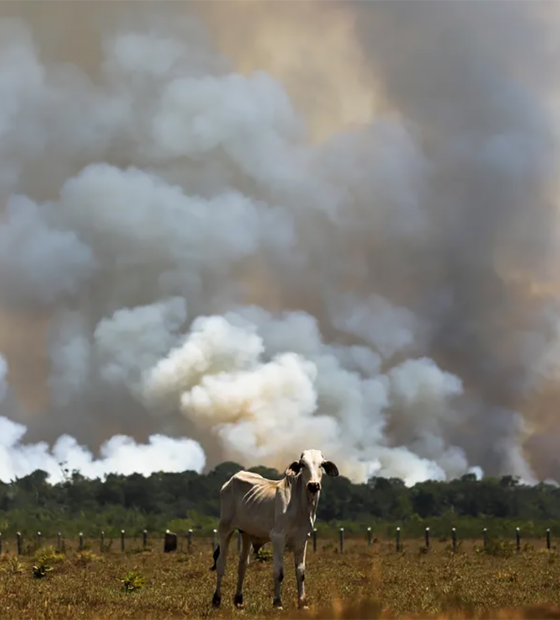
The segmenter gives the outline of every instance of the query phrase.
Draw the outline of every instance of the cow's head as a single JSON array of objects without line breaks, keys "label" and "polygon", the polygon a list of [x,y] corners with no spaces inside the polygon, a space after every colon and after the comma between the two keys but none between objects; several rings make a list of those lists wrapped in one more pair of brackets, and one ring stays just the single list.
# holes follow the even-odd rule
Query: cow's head
[{"label": "cow's head", "polygon": [[339,472],[337,467],[333,462],[325,460],[320,450],[311,449],[302,452],[299,461],[295,461],[286,469],[285,476],[290,477],[300,476],[308,492],[312,494],[318,493],[321,489],[321,482],[323,471],[330,476],[338,476]]}]

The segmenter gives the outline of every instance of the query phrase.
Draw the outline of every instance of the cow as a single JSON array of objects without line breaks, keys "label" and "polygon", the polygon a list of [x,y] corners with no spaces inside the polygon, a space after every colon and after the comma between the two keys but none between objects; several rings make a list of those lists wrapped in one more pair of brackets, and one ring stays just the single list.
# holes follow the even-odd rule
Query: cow
[{"label": "cow", "polygon": [[307,542],[314,526],[321,488],[323,471],[330,476],[339,476],[338,468],[333,462],[325,460],[320,450],[310,449],[302,452],[300,458],[288,466],[282,479],[275,481],[267,479],[256,473],[241,471],[233,475],[222,487],[220,492],[221,514],[218,527],[219,543],[214,553],[214,565],[210,568],[217,571],[216,587],[212,600],[212,606],[219,607],[221,603],[221,584],[225,572],[229,543],[235,530],[239,530],[242,537],[242,546],[239,559],[237,587],[233,604],[238,608],[243,608],[243,585],[252,544],[255,550],[271,540],[273,547],[273,567],[274,589],[273,606],[282,609],[281,584],[284,577],[284,550],[292,550],[294,556],[298,595],[298,607],[306,609],[305,588],[305,562]]}]

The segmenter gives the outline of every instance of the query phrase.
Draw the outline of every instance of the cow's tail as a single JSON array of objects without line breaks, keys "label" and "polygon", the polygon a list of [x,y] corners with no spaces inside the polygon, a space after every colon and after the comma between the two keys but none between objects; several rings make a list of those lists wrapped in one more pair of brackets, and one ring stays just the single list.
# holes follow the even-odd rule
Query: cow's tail
[{"label": "cow's tail", "polygon": [[217,546],[213,554],[213,558],[214,562],[213,566],[210,569],[211,571],[215,571],[217,567],[217,561],[220,554],[220,545],[217,545]]}]

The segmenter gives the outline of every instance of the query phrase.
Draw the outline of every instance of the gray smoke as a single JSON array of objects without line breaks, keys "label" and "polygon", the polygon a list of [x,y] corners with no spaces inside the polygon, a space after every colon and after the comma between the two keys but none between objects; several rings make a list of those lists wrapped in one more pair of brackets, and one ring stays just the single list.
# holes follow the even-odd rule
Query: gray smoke
[{"label": "gray smoke", "polygon": [[[360,481],[373,474],[403,477],[408,484],[427,478],[446,479],[471,471],[536,477],[524,448],[532,413],[522,408],[529,394],[555,379],[558,305],[554,296],[535,301],[515,278],[535,283],[549,278],[556,253],[553,170],[557,160],[557,130],[551,69],[558,65],[548,45],[554,26],[526,4],[348,3],[306,7],[336,31],[338,14],[354,21],[354,36],[362,50],[363,72],[382,104],[366,125],[345,128],[320,141],[310,140],[308,121],[279,79],[265,69],[242,72],[216,48],[204,26],[204,13],[193,14],[183,5],[146,5],[142,12],[99,8],[98,22],[84,33],[83,53],[56,59],[48,33],[65,34],[64,21],[43,24],[29,8],[22,18],[0,19],[0,191],[6,206],[0,226],[0,297],[5,307],[33,316],[48,313],[49,399],[40,415],[6,397],[1,405],[0,479],[31,471],[43,457],[53,478],[62,459],[88,474],[209,467],[224,459],[283,468],[297,452],[314,445],[338,463],[343,474]],[[270,25],[278,15],[297,24],[298,10],[291,4],[270,7]],[[539,465],[539,476],[553,475],[555,454]],[[251,6],[239,4],[236,17],[251,19]],[[220,24],[217,8],[207,21]]]},{"label": "gray smoke", "polygon": [[428,246],[421,251],[404,246],[389,271],[394,278],[415,266],[414,312],[429,321],[433,330],[429,347],[436,359],[461,377],[472,390],[468,424],[477,429],[468,445],[470,458],[494,472],[507,469],[528,475],[515,446],[515,437],[523,422],[517,410],[540,378],[534,365],[547,350],[538,337],[548,331],[541,312],[531,309],[526,299],[506,278],[519,271],[529,280],[547,279],[557,254],[557,215],[552,180],[558,160],[557,121],[552,112],[551,68],[559,62],[549,50],[556,28],[543,26],[547,17],[524,5],[459,2],[450,7],[437,2],[360,4],[356,30],[375,78],[381,84],[389,106],[398,111],[414,131],[431,168],[428,193],[423,206],[434,226]]}]

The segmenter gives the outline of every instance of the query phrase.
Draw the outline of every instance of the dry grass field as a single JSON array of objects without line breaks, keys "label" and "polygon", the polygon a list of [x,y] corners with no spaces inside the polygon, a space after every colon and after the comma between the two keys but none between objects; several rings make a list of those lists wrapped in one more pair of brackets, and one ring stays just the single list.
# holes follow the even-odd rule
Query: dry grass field
[{"label": "dry grass field", "polygon": [[272,609],[272,566],[268,552],[259,560],[252,560],[246,578],[244,611],[235,610],[232,603],[236,574],[235,540],[232,542],[220,611],[212,609],[210,603],[215,583],[215,573],[209,571],[211,563],[211,541],[196,541],[189,553],[185,545],[175,553],[163,554],[161,540],[151,540],[152,549],[143,551],[139,542],[127,541],[127,551],[121,552],[116,540],[111,549],[101,554],[96,541],[83,553],[66,543],[65,554],[58,555],[46,547],[33,554],[18,556],[4,542],[4,551],[0,558],[0,619],[79,618],[304,618],[400,618],[405,617],[476,618],[560,618],[560,577],[560,555],[556,550],[546,551],[540,541],[527,545],[519,554],[509,545],[497,546],[492,554],[481,552],[479,541],[463,541],[454,555],[447,543],[434,542],[429,552],[423,552],[422,541],[405,541],[403,551],[396,554],[393,543],[377,542],[370,547],[361,541],[347,541],[344,555],[340,554],[334,542],[319,541],[317,553],[309,549],[306,581],[310,610],[298,613],[292,557],[287,555],[283,611]]}]

